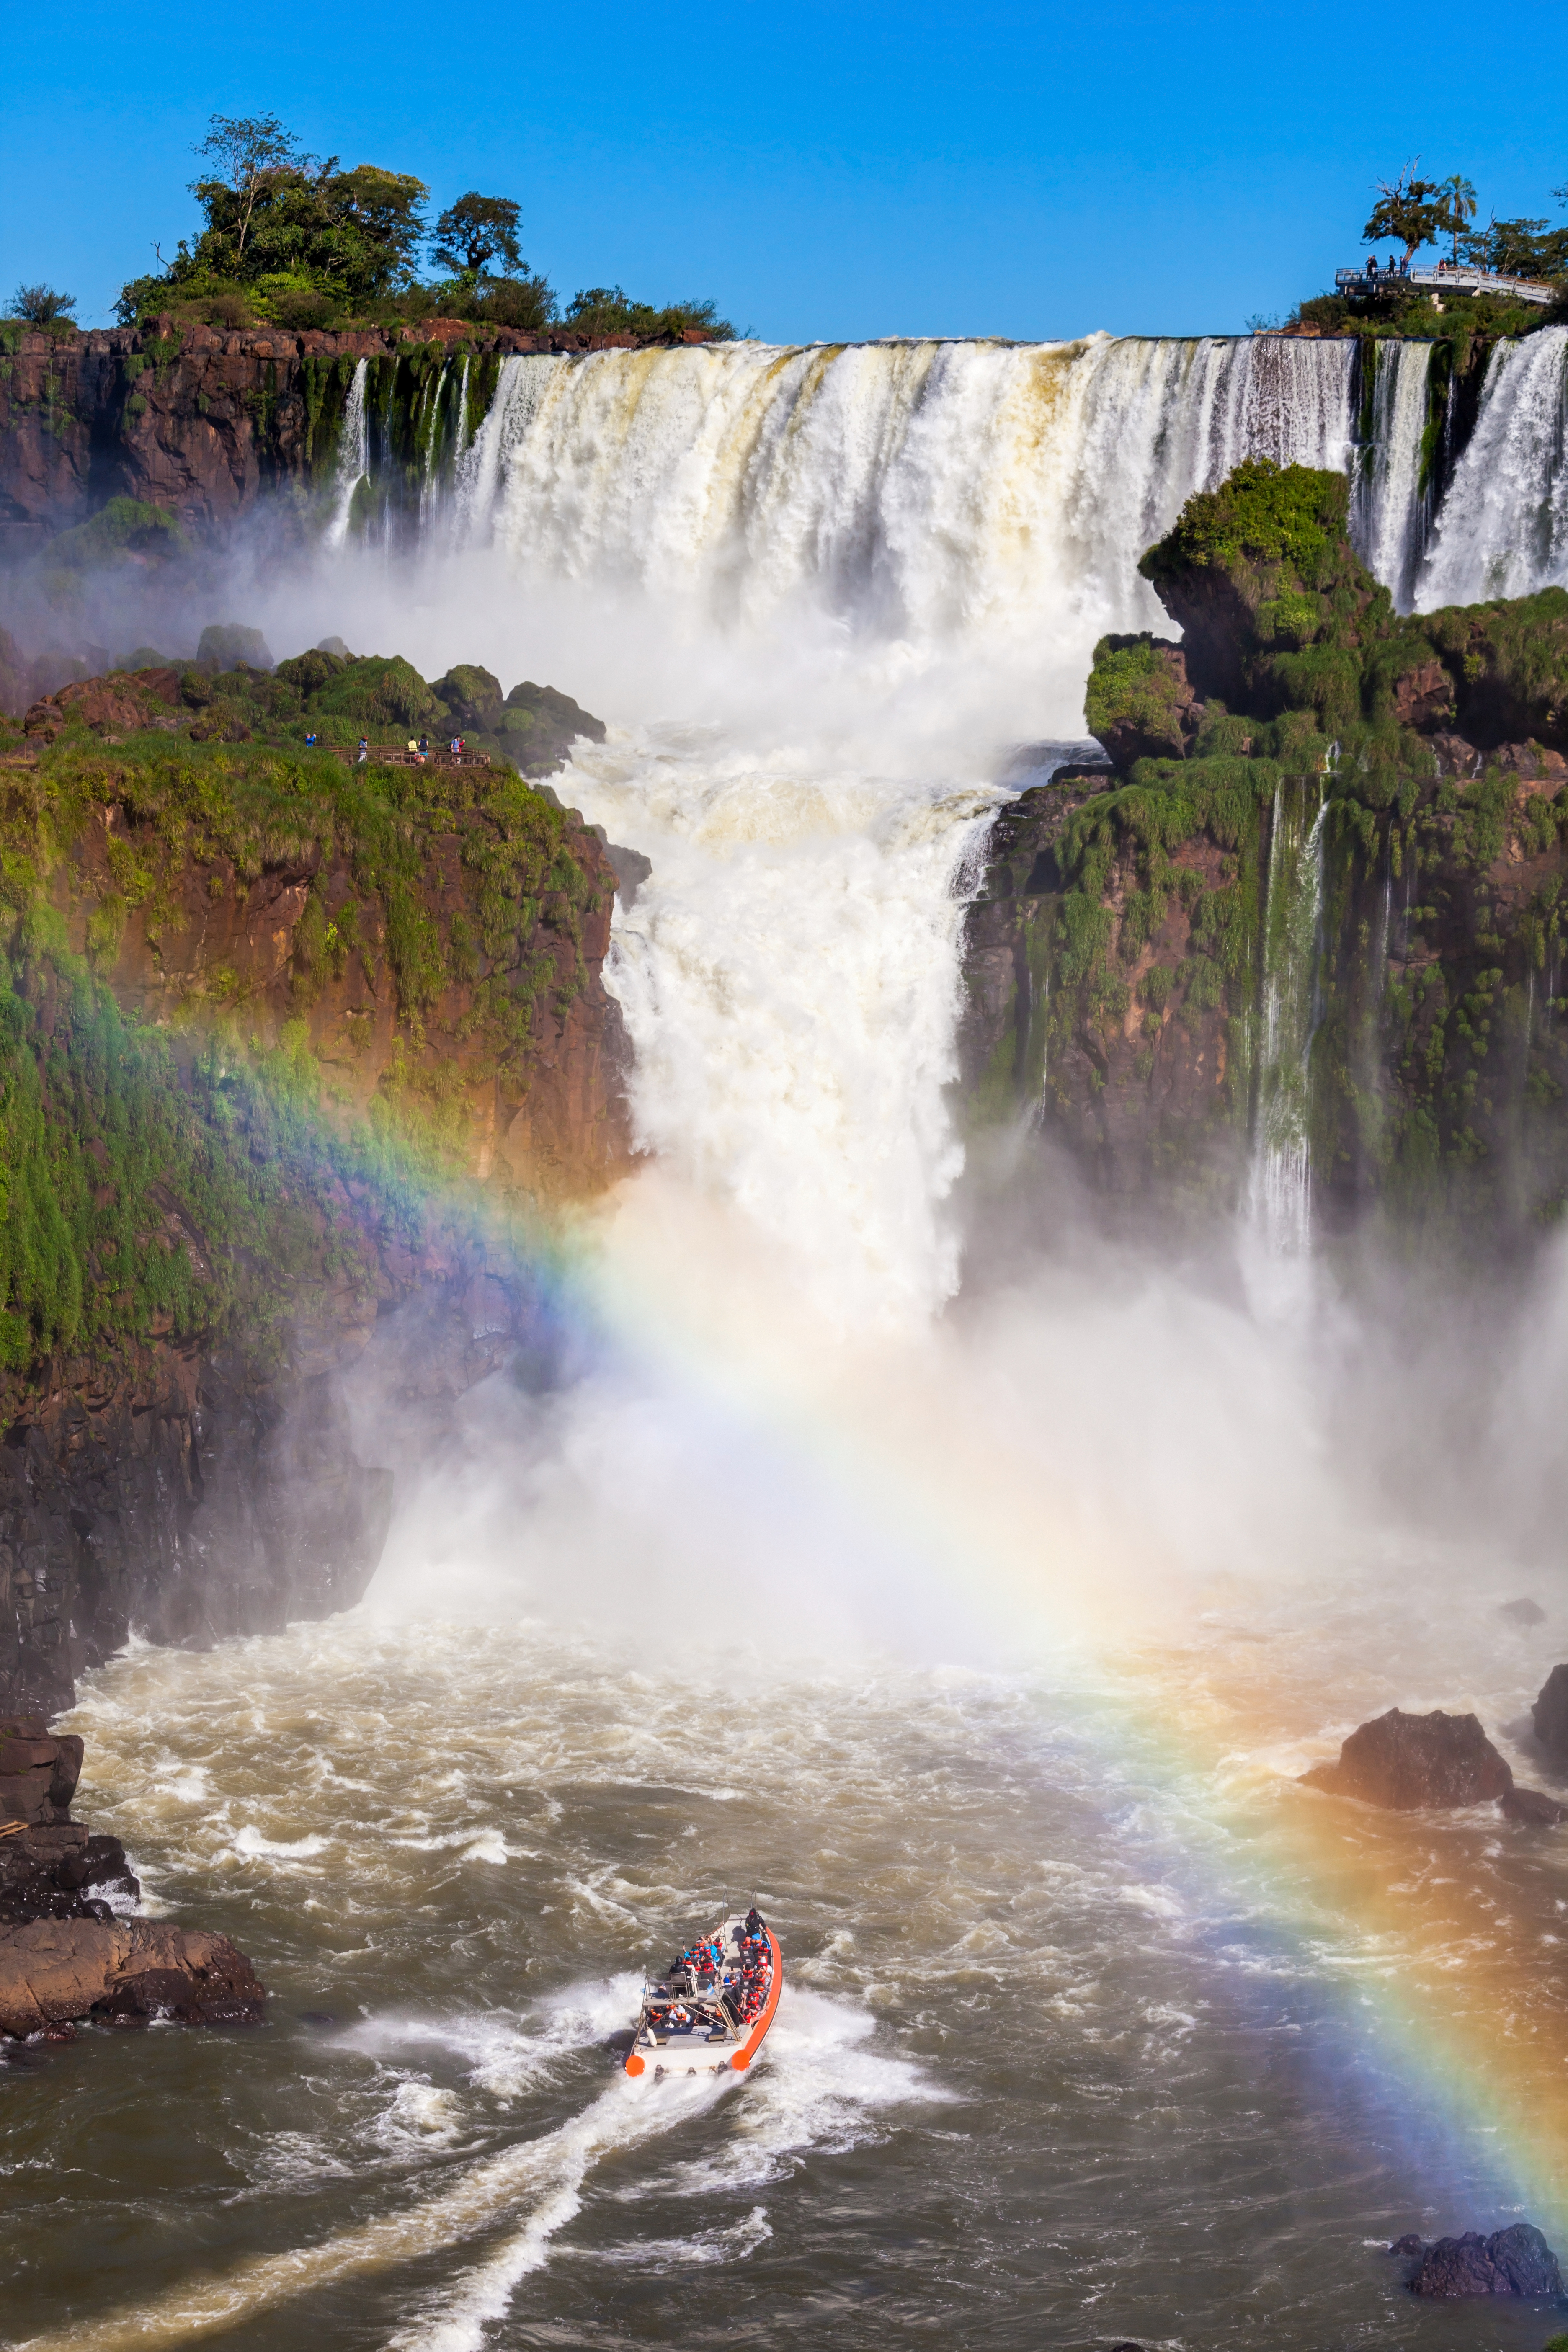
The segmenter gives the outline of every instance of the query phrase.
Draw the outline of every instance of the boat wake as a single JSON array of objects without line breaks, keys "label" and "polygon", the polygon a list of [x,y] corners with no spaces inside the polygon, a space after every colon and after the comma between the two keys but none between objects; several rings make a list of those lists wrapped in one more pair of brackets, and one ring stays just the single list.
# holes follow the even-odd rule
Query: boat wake
[{"label": "boat wake", "polygon": [[[118,2352],[205,2341],[308,2295],[443,2253],[458,2242],[496,2236],[469,2269],[431,2291],[413,2318],[387,2339],[387,2352],[477,2352],[524,2280],[549,2261],[553,2240],[582,2210],[586,2182],[598,2166],[707,2118],[702,2153],[619,2195],[715,2192],[776,2180],[793,2151],[819,2143],[830,2149],[858,2146],[876,2132],[875,2109],[932,2095],[914,2066],[860,2051],[875,2022],[840,2002],[791,1989],[768,2052],[770,2065],[747,2089],[745,2113],[719,2150],[710,2146],[712,2111],[742,2084],[738,2075],[668,2076],[656,2086],[618,2074],[585,2108],[542,2134],[470,2167],[441,2192],[321,2242],[248,2259],[220,2275],[194,2279],[135,2306],[14,2342],[11,2352]],[[708,2266],[746,2258],[773,2233],[760,2205],[735,2222],[620,2245],[572,2250],[580,2260],[647,2268]],[[487,2076],[496,2073],[496,2039],[479,2022],[400,2019],[353,2029],[342,2039],[372,2050],[442,2039],[473,2056]],[[588,2023],[597,2042],[604,2017],[624,2003],[624,1978],[562,2006],[559,2025]],[[437,2154],[450,2134],[426,2131],[426,2156]],[[563,2054],[562,2033],[547,2028],[543,2049]],[[521,2060],[500,2070],[516,2082]]]}]

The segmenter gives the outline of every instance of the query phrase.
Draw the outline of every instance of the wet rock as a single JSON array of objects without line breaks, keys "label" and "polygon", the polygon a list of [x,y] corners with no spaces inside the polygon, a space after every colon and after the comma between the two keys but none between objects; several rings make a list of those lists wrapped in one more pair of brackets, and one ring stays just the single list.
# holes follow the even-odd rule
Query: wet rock
[{"label": "wet rock", "polygon": [[170,2018],[184,2023],[258,2024],[264,2019],[266,1992],[247,1957],[225,1936],[171,1927],[161,1922],[40,1919],[0,1931],[0,2032],[22,2038],[62,2022],[97,2015],[115,2021]]},{"label": "wet rock", "polygon": [[1531,1713],[1536,1736],[1542,1746],[1554,1755],[1568,1758],[1568,1664],[1554,1666],[1532,1706]]},{"label": "wet rock", "polygon": [[1500,1801],[1500,1811],[1510,1820],[1524,1825],[1552,1827],[1568,1818],[1568,1809],[1542,1792],[1515,1786],[1505,1792]]},{"label": "wet rock", "polygon": [[1400,2239],[1391,2251],[1415,2259],[1415,2267],[1408,2282],[1413,2294],[1436,2300],[1499,2295],[1561,2302],[1565,2293],[1557,2258],[1538,2228],[1520,2222],[1485,2237],[1474,2231],[1428,2243],[1412,2236]]},{"label": "wet rock", "polygon": [[1362,1726],[1343,1742],[1338,1764],[1319,1764],[1300,1777],[1306,1785],[1393,1810],[1445,1809],[1466,1807],[1504,1796],[1513,1786],[1510,1768],[1490,1742],[1475,1715],[1449,1715],[1441,1710],[1417,1716],[1394,1709]]}]

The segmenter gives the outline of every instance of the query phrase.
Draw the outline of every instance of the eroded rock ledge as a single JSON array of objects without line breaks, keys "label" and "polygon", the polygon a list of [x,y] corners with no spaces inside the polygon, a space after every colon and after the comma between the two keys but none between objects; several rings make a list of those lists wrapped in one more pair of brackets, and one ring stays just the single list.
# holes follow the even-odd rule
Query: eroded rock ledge
[{"label": "eroded rock ledge", "polygon": [[118,1840],[94,1835],[68,1816],[82,1762],[83,1742],[74,1736],[51,1737],[40,1717],[0,1717],[0,2036],[55,2035],[88,2016],[131,2027],[163,2018],[181,2022],[238,2025],[262,2021],[266,1993],[247,1957],[225,1936],[117,1915],[108,1897],[114,1896],[122,1912],[141,1893]]}]

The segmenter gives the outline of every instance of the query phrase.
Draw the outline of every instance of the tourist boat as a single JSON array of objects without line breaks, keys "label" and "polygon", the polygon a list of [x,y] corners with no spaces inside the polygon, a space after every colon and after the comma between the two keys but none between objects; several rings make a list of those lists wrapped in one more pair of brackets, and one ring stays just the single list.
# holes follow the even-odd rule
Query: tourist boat
[{"label": "tourist boat", "polygon": [[756,1911],[727,1917],[671,1965],[660,1982],[646,1982],[625,2073],[632,2076],[698,2075],[745,2070],[756,2055],[774,2019],[783,1982],[782,1957],[776,1937]]}]

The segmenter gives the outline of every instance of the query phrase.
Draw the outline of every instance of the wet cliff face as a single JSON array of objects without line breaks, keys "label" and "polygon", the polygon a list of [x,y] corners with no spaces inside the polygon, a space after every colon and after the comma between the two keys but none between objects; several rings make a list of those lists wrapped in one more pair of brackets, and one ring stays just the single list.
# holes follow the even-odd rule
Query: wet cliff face
[{"label": "wet cliff face", "polygon": [[619,1013],[602,983],[616,879],[600,840],[513,774],[479,769],[359,768],[280,746],[177,745],[155,731],[109,743],[75,728],[0,767],[0,837],[6,891],[0,994],[0,1118],[6,1196],[0,1250],[0,1707],[47,1709],[68,1703],[73,1675],[138,1630],[157,1640],[203,1642],[347,1606],[364,1590],[385,1536],[395,1465],[355,1458],[340,1382],[363,1367],[431,1438],[452,1399],[521,1352],[547,1370],[548,1327],[530,1267],[554,1209],[603,1189],[628,1162]]},{"label": "wet cliff face", "polygon": [[[1568,593],[1397,618],[1349,546],[1342,478],[1250,465],[1219,492],[1196,499],[1142,567],[1188,634],[1182,646],[1110,638],[1098,650],[1088,708],[1116,769],[1027,792],[997,823],[988,876],[968,918],[968,1003],[961,1045],[973,1120],[1030,1117],[1067,1145],[1096,1190],[1163,1213],[1235,1209],[1262,1129],[1285,1093],[1321,1233],[1345,1233],[1375,1220],[1393,1239],[1480,1254],[1521,1246],[1568,1206],[1568,1047],[1561,931],[1568,805]],[[1279,1034],[1281,1005],[1293,1007],[1289,1068]]]},{"label": "wet cliff face", "polygon": [[[161,509],[198,538],[218,534],[252,509],[265,488],[306,498],[330,470],[356,364],[366,362],[372,425],[389,461],[411,467],[416,486],[432,437],[472,428],[484,415],[502,358],[514,353],[634,344],[632,334],[590,337],[557,328],[538,334],[441,320],[384,331],[292,332],[266,328],[231,331],[169,318],[152,331],[0,329],[0,552],[13,560],[35,552],[120,498]],[[447,358],[467,359],[467,416],[430,397]]]}]

